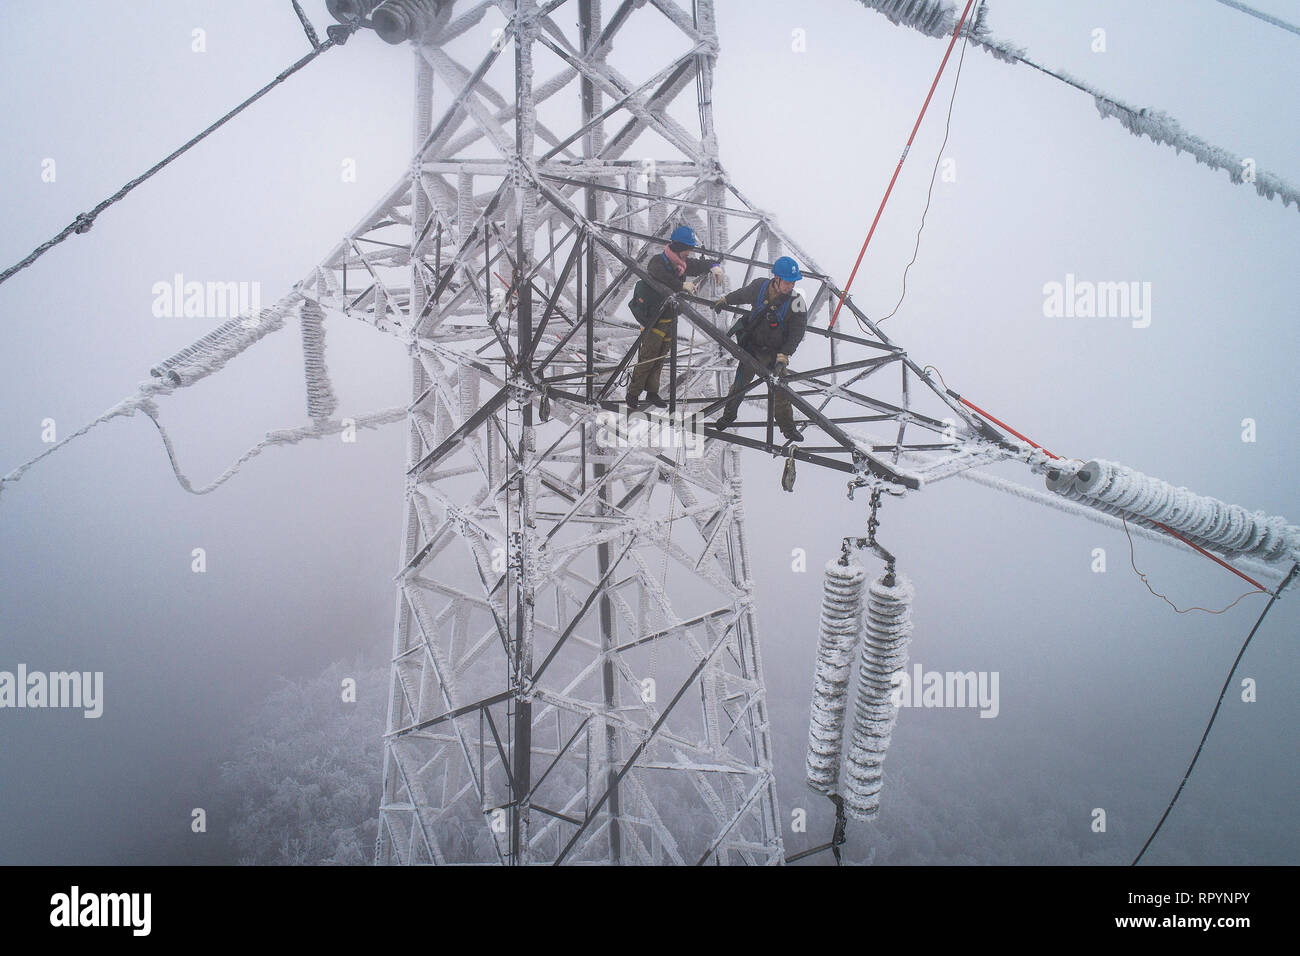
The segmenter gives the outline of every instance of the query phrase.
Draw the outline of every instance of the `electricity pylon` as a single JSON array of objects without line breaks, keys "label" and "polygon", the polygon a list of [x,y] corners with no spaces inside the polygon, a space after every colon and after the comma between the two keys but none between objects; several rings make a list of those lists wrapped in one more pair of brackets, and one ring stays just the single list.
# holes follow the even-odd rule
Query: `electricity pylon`
[{"label": "electricity pylon", "polygon": [[[734,187],[719,162],[712,118],[712,80],[718,45],[712,1],[623,3],[605,20],[599,0],[514,1],[472,5],[408,3],[416,63],[415,159],[410,172],[296,289],[323,307],[360,317],[404,339],[411,353],[409,457],[377,860],[386,863],[780,863],[782,844],[738,468],[740,446],[773,449],[771,415],[698,443],[689,423],[721,405],[741,353],[723,331],[732,318],[706,316],[688,296],[665,373],[675,428],[632,426],[614,410],[644,332],[623,308],[633,283],[674,225],[692,224],[710,254],[747,280],[785,252],[798,256],[814,284],[809,314],[831,307],[838,293],[813,262]],[[832,364],[778,381],[763,369],[754,384],[782,390],[831,444],[783,453],[847,472],[858,485],[916,488],[920,479],[896,467],[908,425],[972,435],[983,425],[935,389],[947,420],[922,415],[909,402],[909,377],[930,380],[848,302],[870,338],[820,331]],[[853,392],[852,383],[893,364],[903,368],[898,405]],[[897,421],[892,463],[847,423]],[[835,346],[846,339],[874,349],[867,360],[836,364]],[[822,411],[833,400],[859,414],[834,420]],[[953,434],[909,451],[957,448]],[[483,58],[471,67],[454,56],[463,47]],[[450,101],[435,111],[434,86],[446,87]],[[576,13],[576,29],[561,26],[560,13]]]}]

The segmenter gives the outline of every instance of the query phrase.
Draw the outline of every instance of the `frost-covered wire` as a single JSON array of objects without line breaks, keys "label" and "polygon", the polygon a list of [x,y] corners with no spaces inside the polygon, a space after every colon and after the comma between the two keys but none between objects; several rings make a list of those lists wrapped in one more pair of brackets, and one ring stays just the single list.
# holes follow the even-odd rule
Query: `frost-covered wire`
[{"label": "frost-covered wire", "polygon": [[345,42],[356,27],[343,26],[331,29],[329,40],[314,46],[313,50],[288,67],[262,88],[184,144],[91,209],[78,215],[73,221],[53,237],[38,246],[24,258],[0,273],[0,284],[6,281],[13,275],[29,266],[50,249],[75,234],[80,235],[89,231],[99,215],[179,157],[328,50]]},{"label": "frost-covered wire", "polygon": [[1218,0],[1219,3],[1245,13],[1270,24],[1298,35],[1300,35],[1300,28],[1292,24],[1258,10],[1236,0]]},{"label": "frost-covered wire", "polygon": [[405,419],[408,413],[406,406],[394,407],[346,421],[341,420],[320,422],[299,428],[269,431],[266,437],[251,447],[217,477],[204,485],[197,487],[180,469],[171,438],[157,417],[157,408],[150,402],[139,408],[150,417],[162,438],[174,475],[182,488],[191,494],[200,495],[209,493],[222,485],[236,474],[245,463],[258,455],[268,447],[297,444],[303,441],[319,439],[338,433],[349,427],[372,428]]},{"label": "frost-covered wire", "polygon": [[[993,37],[982,15],[962,31],[969,33],[971,41],[998,59],[1029,66],[1092,96],[1101,117],[1115,116],[1135,136],[1147,135],[1154,142],[1173,146],[1177,152],[1188,151],[1199,163],[1225,171],[1234,184],[1252,183],[1259,195],[1271,199],[1279,196],[1285,205],[1295,204],[1300,212],[1300,189],[1272,173],[1247,163],[1243,157],[1189,133],[1170,114],[1149,108],[1134,107],[1064,72],[1046,67],[1030,59],[1025,49]],[[958,14],[955,5],[947,0],[859,0],[863,5],[881,13],[897,25],[908,26],[932,37],[946,36],[955,29]]]},{"label": "frost-covered wire", "polygon": [[[102,424],[119,417],[130,417],[141,411],[151,419],[161,435],[175,477],[185,490],[195,494],[206,494],[228,481],[245,463],[269,446],[290,444],[338,433],[349,425],[327,419],[338,405],[325,373],[323,358],[323,330],[320,339],[315,341],[312,326],[318,324],[315,303],[303,303],[304,353],[307,367],[308,407],[314,421],[311,426],[270,432],[214,480],[197,488],[179,468],[172,440],[161,423],[155,399],[192,384],[222,368],[225,364],[273,331],[283,327],[286,312],[301,298],[292,292],[270,308],[261,311],[256,319],[231,319],[150,370],[156,380],[143,383],[136,394],[126,398],[84,426],[0,478],[0,492],[7,484],[16,483],[35,464]],[[403,418],[407,410],[401,406],[351,420],[354,427],[375,427]]]}]

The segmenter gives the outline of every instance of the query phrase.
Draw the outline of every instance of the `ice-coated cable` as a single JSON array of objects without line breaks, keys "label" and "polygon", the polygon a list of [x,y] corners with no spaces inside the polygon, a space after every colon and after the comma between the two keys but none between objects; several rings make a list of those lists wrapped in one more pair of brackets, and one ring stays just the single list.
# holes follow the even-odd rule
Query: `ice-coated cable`
[{"label": "ice-coated cable", "polygon": [[[999,60],[1026,65],[1092,96],[1101,118],[1116,118],[1131,134],[1173,147],[1177,153],[1188,152],[1199,163],[1225,172],[1233,183],[1253,185],[1259,195],[1268,199],[1280,198],[1284,205],[1295,204],[1300,211],[1300,188],[1229,150],[1209,142],[1185,130],[1173,115],[1153,108],[1133,106],[1061,70],[1047,67],[1029,57],[1026,49],[992,35],[982,11],[973,23],[962,28],[972,42]],[[949,0],[859,0],[863,5],[882,14],[894,24],[909,27],[935,38],[948,37],[956,27],[959,6]]]}]

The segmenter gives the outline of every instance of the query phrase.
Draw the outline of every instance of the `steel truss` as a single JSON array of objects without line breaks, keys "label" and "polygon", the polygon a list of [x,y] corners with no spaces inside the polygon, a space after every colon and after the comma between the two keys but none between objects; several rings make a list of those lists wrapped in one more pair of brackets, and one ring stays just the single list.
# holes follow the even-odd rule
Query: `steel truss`
[{"label": "steel truss", "polygon": [[[904,490],[1015,450],[941,388],[848,299],[861,335],[816,327],[841,293],[810,257],[730,182],[718,159],[712,120],[712,76],[718,48],[712,0],[624,2],[605,20],[599,0],[499,0],[452,11],[416,49],[416,155],[411,170],[296,289],[323,308],[357,317],[402,338],[411,352],[409,463],[377,861],[387,863],[781,863],[783,850],[741,500],[740,447],[756,448],[840,470],[855,484]],[[698,458],[675,439],[671,447],[647,447],[614,412],[644,332],[623,307],[648,258],[679,223],[690,223],[731,280],[749,281],[787,251],[803,263],[810,331],[788,378],[771,377],[725,334],[732,319],[687,296],[667,369],[670,412],[708,415],[722,406],[738,361],[758,371],[743,420],[725,434],[712,429]],[[777,389],[786,392],[810,434],[803,448],[774,444],[771,399]],[[677,113],[693,88],[699,134]],[[434,115],[434,86],[448,90],[447,106]],[[887,437],[874,439],[861,426],[882,426]]]}]

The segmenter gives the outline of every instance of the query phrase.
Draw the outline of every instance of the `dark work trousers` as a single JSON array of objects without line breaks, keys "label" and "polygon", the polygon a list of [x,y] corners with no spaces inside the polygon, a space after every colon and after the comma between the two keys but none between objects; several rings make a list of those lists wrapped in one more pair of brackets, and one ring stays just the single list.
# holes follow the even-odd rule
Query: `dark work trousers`
[{"label": "dark work trousers", "polygon": [[[744,397],[741,393],[752,381],[754,374],[744,363],[739,363],[730,394],[732,396],[725,407],[724,414],[729,417],[735,416],[740,404]],[[782,391],[776,390],[773,399],[775,424],[781,428],[794,428],[792,408],[788,396]],[[758,363],[770,371],[775,366],[776,352],[749,353]]]},{"label": "dark work trousers", "polygon": [[672,338],[675,333],[675,317],[660,318],[642,339],[638,352],[637,365],[631,377],[628,394],[634,400],[643,391],[658,395],[661,369],[671,352]]}]

